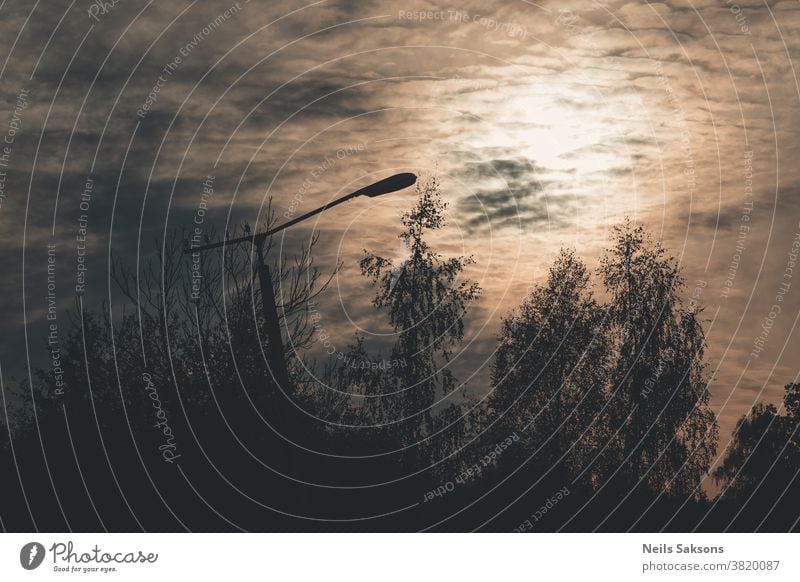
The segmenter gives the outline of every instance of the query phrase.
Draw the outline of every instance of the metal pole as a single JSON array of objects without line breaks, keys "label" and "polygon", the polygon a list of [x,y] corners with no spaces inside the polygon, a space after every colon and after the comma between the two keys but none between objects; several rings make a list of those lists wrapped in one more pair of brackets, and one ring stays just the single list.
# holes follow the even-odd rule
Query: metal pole
[{"label": "metal pole", "polygon": [[262,313],[265,320],[269,349],[268,363],[273,377],[278,385],[287,395],[291,393],[291,388],[285,359],[284,348],[270,270],[264,259],[262,247],[265,239],[261,239],[257,244],[258,264],[257,270],[262,299]]},{"label": "metal pole", "polygon": [[218,242],[191,249],[185,253],[201,251],[247,242],[251,242],[257,245],[263,244],[266,238],[306,219],[350,200],[358,195],[358,191],[343,197],[302,215],[276,227],[263,232],[251,234],[247,236],[232,239],[228,239]]},{"label": "metal pole", "polygon": [[276,227],[263,232],[233,239],[222,241],[187,250],[185,254],[246,242],[251,242],[258,245],[262,243],[264,239],[300,222],[359,196],[375,197],[411,186],[416,182],[416,176],[411,173],[401,173],[379,181],[339,198]]}]

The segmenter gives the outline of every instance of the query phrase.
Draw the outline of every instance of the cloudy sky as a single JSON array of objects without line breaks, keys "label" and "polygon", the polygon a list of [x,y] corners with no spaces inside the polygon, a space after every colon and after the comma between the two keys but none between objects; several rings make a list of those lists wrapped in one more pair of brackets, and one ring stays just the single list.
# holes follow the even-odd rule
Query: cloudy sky
[{"label": "cloudy sky", "polygon": [[[800,29],[800,3],[787,1],[560,2],[354,2],[119,0],[103,9],[87,0],[37,1],[6,0],[0,3],[0,196],[0,256],[3,268],[1,360],[3,376],[23,375],[22,362],[42,357],[47,314],[47,244],[56,244],[58,313],[73,307],[81,228],[86,228],[86,302],[96,309],[109,294],[108,248],[130,260],[151,253],[165,230],[190,226],[200,207],[203,182],[213,175],[214,189],[203,225],[221,230],[242,220],[257,223],[270,196],[279,220],[314,208],[343,193],[398,171],[439,175],[449,207],[449,226],[436,240],[443,253],[473,255],[477,261],[467,274],[480,281],[485,293],[472,308],[458,375],[480,394],[500,320],[543,275],[559,246],[574,246],[594,269],[612,225],[631,215],[664,240],[686,271],[686,301],[695,296],[705,307],[713,407],[720,414],[722,451],[737,418],[759,399],[779,403],[783,384],[798,379],[800,280],[786,269],[800,225],[800,168],[798,163],[800,88],[796,74]],[[356,266],[364,247],[387,256],[401,256],[399,214],[414,202],[411,191],[373,200],[359,199],[295,230],[282,241],[290,254],[307,243],[312,227],[322,233],[315,260],[323,269],[341,261],[344,267],[320,306],[336,345],[343,349],[357,328],[378,346],[389,330],[370,308],[371,290]],[[751,354],[757,339],[764,351]]]}]

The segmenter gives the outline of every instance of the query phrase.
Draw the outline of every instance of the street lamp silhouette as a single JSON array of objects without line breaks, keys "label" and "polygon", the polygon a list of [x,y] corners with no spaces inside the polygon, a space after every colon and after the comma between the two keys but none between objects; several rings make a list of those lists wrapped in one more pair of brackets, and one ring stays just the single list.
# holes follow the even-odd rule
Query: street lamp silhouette
[{"label": "street lamp silhouette", "polygon": [[262,232],[192,248],[185,249],[184,254],[192,254],[230,245],[234,245],[248,242],[255,245],[257,253],[259,285],[261,290],[263,315],[266,323],[269,343],[269,361],[274,380],[284,391],[290,387],[284,354],[284,349],[275,300],[270,270],[264,259],[263,246],[267,238],[313,216],[360,196],[375,197],[404,189],[414,184],[417,178],[414,173],[399,173],[369,185],[330,202],[329,203],[278,226]]}]

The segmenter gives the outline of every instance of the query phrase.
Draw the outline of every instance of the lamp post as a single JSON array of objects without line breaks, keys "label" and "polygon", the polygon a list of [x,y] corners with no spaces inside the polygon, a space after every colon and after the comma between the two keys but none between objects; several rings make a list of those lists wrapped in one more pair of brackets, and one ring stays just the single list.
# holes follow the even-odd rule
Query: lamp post
[{"label": "lamp post", "polygon": [[290,388],[284,353],[283,343],[269,266],[265,262],[263,247],[267,238],[313,216],[360,196],[375,197],[407,188],[416,182],[416,175],[412,173],[399,173],[350,193],[276,227],[267,230],[263,232],[197,247],[186,249],[183,254],[193,254],[221,247],[249,242],[256,246],[258,265],[257,269],[262,299],[263,314],[266,324],[269,343],[269,362],[274,380],[284,391]]}]

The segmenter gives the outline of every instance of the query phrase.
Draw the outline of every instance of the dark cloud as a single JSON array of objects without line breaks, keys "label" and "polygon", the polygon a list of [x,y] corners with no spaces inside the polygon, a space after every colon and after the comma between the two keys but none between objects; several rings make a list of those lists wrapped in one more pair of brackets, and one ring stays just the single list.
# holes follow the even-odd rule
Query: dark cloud
[{"label": "dark cloud", "polygon": [[[469,229],[475,231],[486,231],[506,227],[524,230],[540,228],[544,222],[551,226],[566,224],[564,219],[572,204],[564,197],[547,195],[542,177],[543,169],[527,158],[493,159],[485,162],[467,162],[455,173],[459,180],[470,185],[470,193],[458,200],[458,211],[467,217],[466,224]],[[497,185],[492,188],[488,187],[489,182]]]}]

